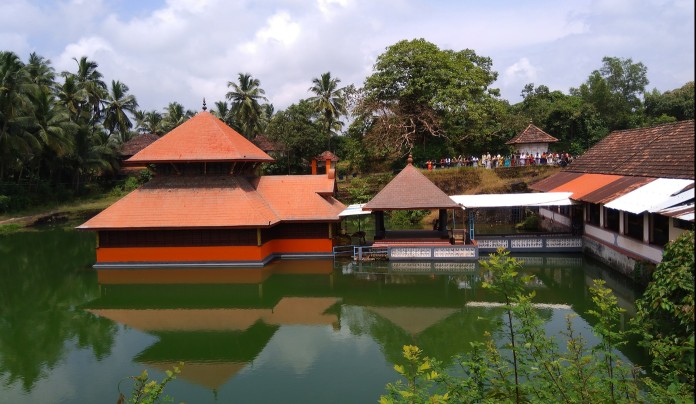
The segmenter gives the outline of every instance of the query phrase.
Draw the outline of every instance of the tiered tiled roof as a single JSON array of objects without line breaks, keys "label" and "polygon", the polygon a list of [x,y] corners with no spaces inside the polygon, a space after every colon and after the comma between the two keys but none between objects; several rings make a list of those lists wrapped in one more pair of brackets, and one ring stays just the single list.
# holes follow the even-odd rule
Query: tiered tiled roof
[{"label": "tiered tiled roof", "polygon": [[332,160],[330,161],[335,162],[339,161],[339,157],[338,157],[333,153],[332,152],[327,150],[315,157],[317,161],[321,162],[325,162],[327,160]]},{"label": "tiered tiled roof", "polygon": [[427,178],[420,170],[413,166],[409,157],[409,162],[405,168],[395,177],[371,200],[362,208],[365,210],[388,210],[411,209],[438,209],[459,208],[459,205]]},{"label": "tiered tiled roof", "polygon": [[142,134],[138,134],[126,142],[122,144],[121,149],[121,155],[125,157],[130,157],[137,153],[155,141],[159,139],[159,136],[149,133]]},{"label": "tiered tiled roof", "polygon": [[575,172],[638,176],[662,178],[694,179],[694,120],[688,120],[646,128],[615,131],[611,133],[581,156],[576,158],[565,170]]},{"label": "tiered tiled roof", "polygon": [[188,120],[127,160],[130,163],[185,162],[234,162],[238,161],[255,162],[270,162],[275,160],[268,155],[247,139],[209,112],[203,111]]},{"label": "tiered tiled roof", "polygon": [[226,175],[186,176],[156,177],[77,228],[86,230],[131,229],[232,228],[255,227],[268,227],[283,221],[337,221],[339,213],[346,207],[330,195],[333,191],[334,181],[324,176],[272,176],[256,178],[250,182],[243,177]]},{"label": "tiered tiled roof", "polygon": [[530,123],[525,129],[513,138],[505,143],[508,144],[514,144],[537,143],[548,143],[557,142],[558,139],[548,134],[536,126]]}]

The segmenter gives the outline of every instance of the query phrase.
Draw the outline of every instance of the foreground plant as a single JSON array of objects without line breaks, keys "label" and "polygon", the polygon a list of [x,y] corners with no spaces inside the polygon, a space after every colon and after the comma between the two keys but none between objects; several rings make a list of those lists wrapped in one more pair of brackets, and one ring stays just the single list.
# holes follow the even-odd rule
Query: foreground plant
[{"label": "foreground plant", "polygon": [[534,293],[524,294],[524,285],[531,278],[520,274],[520,262],[509,256],[509,251],[499,250],[486,262],[482,262],[484,286],[498,293],[504,303],[504,314],[501,327],[504,344],[500,347],[490,334],[486,335],[487,341],[483,343],[472,343],[472,351],[455,359],[455,369],[441,369],[435,361],[425,356],[417,347],[409,346],[404,347],[405,366],[399,365],[394,367],[406,380],[387,385],[387,394],[381,397],[381,403],[454,402],[458,403],[499,402],[593,402],[629,403],[642,402],[693,402],[693,393],[689,394],[683,384],[665,388],[652,380],[638,369],[622,361],[617,349],[626,343],[627,335],[619,326],[623,309],[618,307],[617,299],[601,280],[595,280],[590,290],[594,308],[588,312],[598,320],[592,330],[600,342],[592,348],[574,328],[572,322],[575,315],[566,315],[566,329],[561,334],[566,349],[553,337],[546,334],[541,311],[532,304]]},{"label": "foreground plant", "polygon": [[166,385],[170,382],[175,379],[177,375],[181,373],[181,369],[184,364],[180,361],[178,366],[174,366],[171,370],[165,370],[166,377],[160,381],[150,379],[146,369],[140,375],[127,377],[134,382],[130,397],[127,399],[121,391],[119,382],[119,396],[117,404],[151,404],[160,402],[160,400],[169,401],[174,401],[168,396],[160,397]]}]

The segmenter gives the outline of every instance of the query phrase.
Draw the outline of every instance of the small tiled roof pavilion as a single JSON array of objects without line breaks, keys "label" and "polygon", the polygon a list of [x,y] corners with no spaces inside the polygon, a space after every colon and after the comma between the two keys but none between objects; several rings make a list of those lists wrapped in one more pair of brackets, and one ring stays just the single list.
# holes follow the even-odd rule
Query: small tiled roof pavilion
[{"label": "small tiled roof pavilion", "polygon": [[530,154],[534,155],[537,153],[541,154],[549,151],[549,143],[558,142],[558,139],[545,132],[530,122],[528,126],[525,129],[510,140],[505,143],[510,145],[515,149],[515,153],[523,154]]},{"label": "small tiled roof pavilion", "polygon": [[340,221],[338,214],[346,207],[335,198],[335,178],[333,170],[323,175],[256,176],[258,166],[273,159],[248,140],[210,113],[204,110],[128,159],[129,163],[154,165],[154,178],[81,225],[77,229],[96,231],[98,235],[96,268],[210,266],[261,266],[276,257],[330,255],[333,247],[333,236]]},{"label": "small tiled roof pavilion", "polygon": [[384,212],[392,210],[430,210],[439,209],[439,225],[436,231],[436,236],[447,238],[447,209],[460,209],[461,207],[433,183],[418,169],[412,164],[413,158],[409,156],[406,167],[385,186],[377,195],[364,205],[363,210],[371,210],[375,218],[375,239],[380,239],[389,236],[384,226]]}]

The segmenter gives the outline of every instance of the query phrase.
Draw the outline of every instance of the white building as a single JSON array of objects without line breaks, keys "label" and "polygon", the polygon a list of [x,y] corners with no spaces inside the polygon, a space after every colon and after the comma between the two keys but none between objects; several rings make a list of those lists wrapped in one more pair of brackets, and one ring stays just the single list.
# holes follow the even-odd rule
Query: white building
[{"label": "white building", "polygon": [[684,232],[694,228],[694,120],[689,120],[646,128],[617,131],[613,132],[559,173],[532,185],[532,189],[544,192],[572,192],[571,199],[582,204],[570,207],[541,208],[540,213],[547,227],[570,229],[583,234],[583,250],[628,275],[645,264],[653,265],[661,262],[664,246]]}]

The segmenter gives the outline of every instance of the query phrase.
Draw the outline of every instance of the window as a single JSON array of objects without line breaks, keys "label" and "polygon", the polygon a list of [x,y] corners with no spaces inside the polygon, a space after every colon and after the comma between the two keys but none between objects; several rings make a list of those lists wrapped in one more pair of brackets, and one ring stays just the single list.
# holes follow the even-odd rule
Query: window
[{"label": "window", "polygon": [[674,227],[679,229],[688,230],[694,230],[694,222],[692,222],[685,220],[674,218],[673,221]]},{"label": "window", "polygon": [[560,206],[559,209],[559,214],[564,215],[562,216],[570,217],[570,206]]},{"label": "window", "polygon": [[604,208],[604,227],[608,230],[618,233],[620,228],[620,212],[617,210],[608,208]]},{"label": "window", "polygon": [[656,214],[650,214],[650,243],[655,245],[662,246],[666,245],[669,240],[669,219],[668,217]]},{"label": "window", "polygon": [[633,214],[628,212],[624,212],[625,223],[624,230],[624,234],[629,237],[642,241],[643,239],[643,214]]},{"label": "window", "polygon": [[600,205],[598,204],[586,204],[587,208],[587,223],[594,225],[599,226],[600,222]]}]

